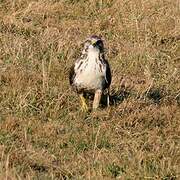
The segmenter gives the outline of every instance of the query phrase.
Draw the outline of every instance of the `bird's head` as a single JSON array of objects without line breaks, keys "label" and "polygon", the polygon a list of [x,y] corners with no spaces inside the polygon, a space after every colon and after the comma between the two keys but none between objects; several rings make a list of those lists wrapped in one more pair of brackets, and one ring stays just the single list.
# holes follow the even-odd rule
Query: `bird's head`
[{"label": "bird's head", "polygon": [[87,53],[87,52],[92,50],[92,51],[96,50],[94,51],[99,51],[99,53],[103,53],[104,51],[104,47],[102,39],[98,36],[94,35],[93,35],[88,38],[86,40],[84,44],[84,48],[83,52],[86,53]]}]

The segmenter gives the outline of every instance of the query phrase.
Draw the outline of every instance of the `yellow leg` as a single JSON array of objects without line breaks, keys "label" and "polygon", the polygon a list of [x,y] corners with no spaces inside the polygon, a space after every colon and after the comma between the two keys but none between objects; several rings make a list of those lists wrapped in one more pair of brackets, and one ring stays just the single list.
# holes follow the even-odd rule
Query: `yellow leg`
[{"label": "yellow leg", "polygon": [[88,111],[88,107],[86,103],[85,98],[84,99],[83,94],[81,94],[80,97],[81,107],[83,111],[87,112]]}]

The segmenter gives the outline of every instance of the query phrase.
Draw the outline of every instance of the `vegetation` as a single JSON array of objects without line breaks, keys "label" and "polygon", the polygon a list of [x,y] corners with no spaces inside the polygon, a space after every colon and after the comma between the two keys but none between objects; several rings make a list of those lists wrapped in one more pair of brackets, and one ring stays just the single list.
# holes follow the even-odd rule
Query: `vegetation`
[{"label": "vegetation", "polygon": [[[170,180],[179,179],[180,173],[180,74],[180,2],[176,0],[151,0],[147,1],[127,0],[50,0],[16,0],[12,1],[6,0],[0,0],[0,7],[0,179],[114,179],[155,179]],[[81,45],[85,38],[94,33],[103,37],[106,48],[106,55],[111,66],[113,78],[111,89],[111,107],[102,106],[95,112],[83,113],[80,108],[78,96],[71,90],[68,80],[68,71],[73,62],[79,56]],[[89,99],[90,107],[93,102]]]}]

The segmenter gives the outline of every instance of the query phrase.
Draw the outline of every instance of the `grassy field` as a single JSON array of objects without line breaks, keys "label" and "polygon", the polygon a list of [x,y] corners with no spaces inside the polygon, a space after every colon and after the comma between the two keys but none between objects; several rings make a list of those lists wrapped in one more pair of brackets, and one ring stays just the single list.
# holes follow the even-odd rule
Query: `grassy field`
[{"label": "grassy field", "polygon": [[[135,179],[154,179],[171,180],[180,179],[180,0],[174,0],[86,0],[12,0],[0,0],[0,179],[4,180],[25,179],[111,179],[115,178],[128,180]],[[106,49],[106,56],[111,66],[113,78],[111,88],[111,107],[102,106],[95,112],[84,113],[80,109],[78,96],[71,90],[68,80],[68,71],[73,62],[79,55],[82,47],[81,43],[91,34],[97,34],[103,37]],[[93,101],[88,100],[90,108]]]}]

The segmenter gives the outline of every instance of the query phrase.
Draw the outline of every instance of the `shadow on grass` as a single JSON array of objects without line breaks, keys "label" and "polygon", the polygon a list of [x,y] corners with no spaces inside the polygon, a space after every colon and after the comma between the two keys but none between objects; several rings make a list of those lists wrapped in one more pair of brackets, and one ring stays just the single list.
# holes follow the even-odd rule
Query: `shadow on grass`
[{"label": "shadow on grass", "polygon": [[[165,97],[165,93],[163,89],[159,88],[152,88],[144,93],[139,95],[135,92],[128,90],[126,90],[122,88],[117,90],[113,89],[110,94],[109,101],[109,105],[111,106],[115,106],[120,104],[126,99],[130,97],[134,97],[136,99],[142,99],[140,98],[151,100],[153,103],[158,104],[162,101],[160,100]],[[103,94],[101,98],[101,103],[100,103],[102,108],[106,108],[108,106],[107,101],[107,94]],[[92,101],[93,101],[94,97],[94,94],[91,94],[88,93],[84,94],[84,97]]]},{"label": "shadow on grass", "polygon": [[162,100],[163,94],[163,90],[161,89],[157,89],[153,88],[148,91],[150,92],[146,92],[146,97],[151,100],[153,100],[153,102],[158,104],[159,103],[160,103],[161,98]]},{"label": "shadow on grass", "polygon": [[[130,97],[135,97],[133,98],[138,99],[139,97],[137,94],[137,93],[122,89],[118,90],[112,90],[110,97],[110,106],[115,106],[121,103],[126,99]],[[157,88],[153,88],[151,89],[147,92],[144,93],[143,96],[143,97],[153,101],[153,103],[158,104],[162,101],[161,100],[165,95],[165,93],[163,89]],[[107,98],[105,94],[104,96],[106,97],[102,97],[102,101],[101,102],[104,108],[105,107],[107,106]],[[141,97],[142,97],[141,95],[140,98]]]},{"label": "shadow on grass", "polygon": [[[130,96],[130,92],[125,90],[112,90],[110,94],[109,101],[109,105],[111,106],[115,106],[121,103]],[[100,103],[102,107],[102,108],[106,108],[108,105],[107,98],[107,94],[103,94],[101,98],[101,102]],[[85,98],[91,100],[92,102],[94,98],[94,94],[90,93],[84,93],[84,96]]]},{"label": "shadow on grass", "polygon": [[[130,92],[125,90],[112,90],[109,98],[109,105],[111,106],[115,106],[121,103],[130,96]],[[103,95],[101,101],[102,107],[107,107],[107,95]]]}]

